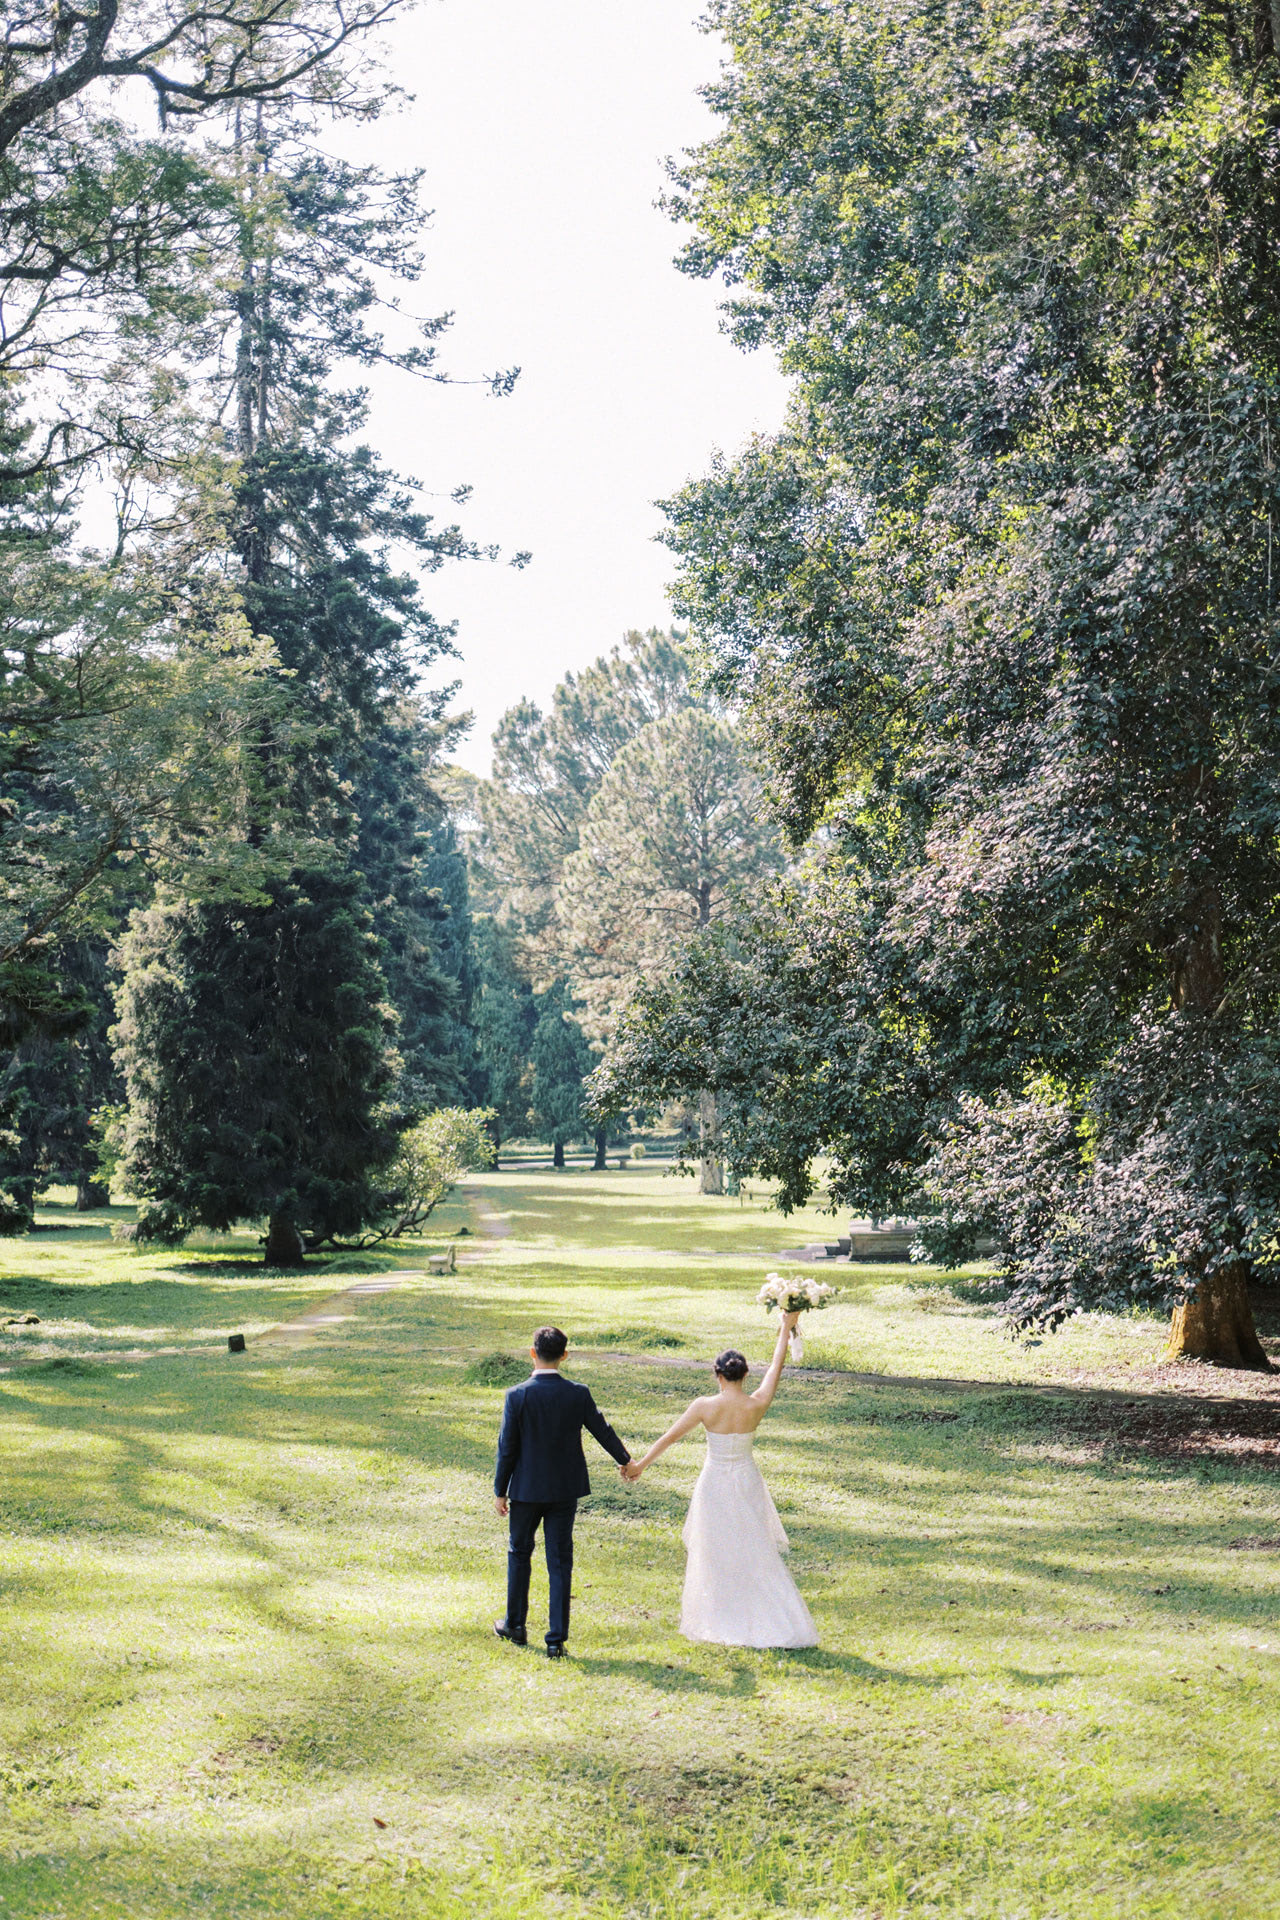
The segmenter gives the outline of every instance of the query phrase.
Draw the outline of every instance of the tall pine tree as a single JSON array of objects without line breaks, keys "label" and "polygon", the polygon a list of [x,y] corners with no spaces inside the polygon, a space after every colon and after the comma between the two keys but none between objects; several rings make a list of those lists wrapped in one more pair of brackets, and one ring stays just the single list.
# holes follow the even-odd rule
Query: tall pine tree
[{"label": "tall pine tree", "polygon": [[[380,1178],[395,1150],[394,1099],[402,1120],[454,1090],[463,1072],[450,1024],[464,996],[440,967],[431,932],[446,917],[443,897],[427,876],[436,824],[425,774],[441,730],[439,703],[415,695],[420,673],[449,648],[449,636],[421,603],[417,575],[475,548],[418,512],[413,492],[349,437],[363,420],[362,396],[335,392],[330,377],[340,363],[385,361],[430,374],[438,323],[395,353],[366,325],[382,277],[416,278],[417,182],[318,158],[261,114],[230,156],[241,194],[238,281],[227,323],[236,470],[233,539],[248,624],[273,644],[290,705],[288,727],[264,730],[258,742],[259,776],[278,842],[292,834],[309,852],[283,868],[263,825],[264,872],[256,897],[230,906],[177,900],[142,918],[128,943],[120,1036],[132,1110],[128,1164],[154,1229],[171,1235],[188,1226],[267,1216],[267,1259],[289,1259],[334,1233],[349,1233],[381,1208]],[[227,1075],[200,1071],[201,1059],[226,1059],[229,1036],[258,1018],[269,1024]],[[396,1010],[408,1047],[404,1079],[392,1044]],[[413,557],[409,574],[392,555]]]}]

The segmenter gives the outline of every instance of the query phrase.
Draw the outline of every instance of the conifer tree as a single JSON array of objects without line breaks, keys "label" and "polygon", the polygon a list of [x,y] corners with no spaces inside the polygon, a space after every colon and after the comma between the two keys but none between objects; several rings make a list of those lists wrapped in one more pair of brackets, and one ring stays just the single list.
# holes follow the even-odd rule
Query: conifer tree
[{"label": "conifer tree", "polygon": [[538,1017],[533,991],[516,963],[512,931],[490,915],[476,921],[475,935],[476,984],[474,1006],[479,1092],[493,1115],[495,1157],[503,1139],[526,1133],[530,1125],[531,1074],[530,1048]]},{"label": "conifer tree", "polygon": [[586,1131],[589,1125],[583,1112],[583,1085],[596,1060],[568,1005],[564,983],[558,983],[540,998],[538,1018],[530,1040],[531,1082],[531,1116],[541,1135],[552,1142],[554,1166],[564,1168],[566,1143]]},{"label": "conifer tree", "polygon": [[[366,325],[379,276],[416,277],[416,183],[323,159],[260,113],[229,154],[241,197],[238,280],[227,318],[236,473],[233,535],[244,613],[253,632],[270,639],[289,700],[288,729],[264,729],[256,745],[261,788],[306,857],[266,867],[255,896],[233,906],[178,900],[143,921],[129,943],[120,1035],[132,1107],[128,1166],[147,1204],[142,1225],[158,1232],[266,1214],[268,1260],[290,1256],[383,1210],[379,1180],[395,1150],[397,1105],[401,1123],[455,1087],[462,1065],[432,1052],[461,995],[437,967],[430,930],[444,908],[427,878],[432,803],[425,775],[441,736],[440,703],[416,694],[420,673],[449,648],[449,636],[421,603],[418,580],[392,561],[392,549],[426,572],[471,548],[454,527],[436,528],[417,508],[413,492],[349,437],[362,420],[362,397],[335,392],[330,376],[341,363],[390,360],[408,372],[431,373],[437,324],[394,353]],[[266,1004],[287,1054],[254,1045],[222,1089],[198,1064],[235,1027],[237,994],[249,1012]],[[409,1050],[403,1079],[394,1053],[388,977],[397,989]],[[289,951],[274,1003],[261,983],[267,955]],[[335,1021],[335,1060],[323,1059],[325,1017]],[[385,944],[386,972],[379,968],[374,926]],[[237,1152],[212,1149],[228,1131]]]},{"label": "conifer tree", "polygon": [[[736,890],[755,885],[782,863],[779,839],[767,817],[759,774],[746,744],[725,718],[691,708],[648,724],[620,751],[581,820],[578,848],[564,863],[556,896],[556,928],[571,983],[583,1006],[585,1031],[598,1048],[608,1044],[633,992],[674,964],[690,942],[724,914]],[[702,1191],[723,1192],[723,1155],[714,1082],[698,1087]]]},{"label": "conifer tree", "polygon": [[307,1247],[353,1233],[387,1207],[387,1188],[379,1179],[395,1153],[400,1132],[385,1102],[395,1079],[390,1032],[369,912],[354,874],[320,869],[274,883],[269,901],[242,906],[163,900],[135,916],[121,947],[125,973],[117,1038],[130,1094],[125,1153],[132,1183],[141,1195],[139,1236],[175,1241],[195,1224],[225,1230],[239,1220],[268,1219],[265,1258],[270,1265],[297,1265]]}]

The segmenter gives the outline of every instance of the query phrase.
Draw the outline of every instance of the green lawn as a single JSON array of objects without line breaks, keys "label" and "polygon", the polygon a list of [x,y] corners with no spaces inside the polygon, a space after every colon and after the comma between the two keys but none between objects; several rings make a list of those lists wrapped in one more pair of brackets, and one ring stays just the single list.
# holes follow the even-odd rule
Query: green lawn
[{"label": "green lawn", "polygon": [[0,1332],[2,1374],[5,1530],[0,1690],[0,1914],[26,1920],[414,1916],[892,1916],[1144,1916],[1239,1920],[1279,1914],[1280,1391],[1240,1376],[1157,1368],[1159,1324],[1091,1316],[1033,1348],[1010,1342],[976,1271],[954,1281],[901,1267],[840,1270],[841,1302],[812,1327],[810,1357],[828,1370],[787,1379],[758,1446],[823,1643],[818,1652],[769,1654],[690,1647],[674,1631],[682,1566],[679,1527],[700,1449],[688,1443],[629,1491],[602,1454],[580,1523],[573,1659],[558,1666],[492,1639],[503,1596],[504,1540],[488,1491],[501,1391],[474,1382],[484,1355],[522,1351],[541,1318],[560,1319],[580,1351],[572,1364],[631,1442],[647,1441],[702,1383],[686,1365],[731,1341],[763,1360],[772,1328],[751,1297],[777,1250],[834,1233],[827,1217],[782,1221],[755,1201],[707,1200],[651,1165],[620,1172],[490,1174],[434,1221],[432,1247],[469,1220],[459,1273],[355,1299],[305,1342],[256,1338],[379,1269],[424,1267],[418,1243],[271,1278],[253,1260],[253,1236],[142,1256],[108,1239],[105,1220],[48,1207],[30,1240],[0,1243],[0,1317],[40,1316]]}]

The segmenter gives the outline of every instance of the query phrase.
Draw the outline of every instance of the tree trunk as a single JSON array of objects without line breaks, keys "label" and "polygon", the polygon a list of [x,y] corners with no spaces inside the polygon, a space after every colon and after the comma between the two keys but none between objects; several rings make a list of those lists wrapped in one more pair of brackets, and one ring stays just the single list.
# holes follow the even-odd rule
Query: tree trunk
[{"label": "tree trunk", "polygon": [[564,1142],[556,1140],[553,1146],[553,1167],[563,1169],[565,1165],[565,1157]]},{"label": "tree trunk", "polygon": [[1185,938],[1174,951],[1171,996],[1173,1007],[1209,1017],[1217,1010],[1226,986],[1226,977],[1222,947],[1222,903],[1220,889],[1212,882],[1202,888],[1190,904],[1191,922]]},{"label": "tree trunk", "polygon": [[595,1148],[595,1155],[593,1170],[601,1171],[606,1169],[607,1131],[605,1127],[598,1127],[595,1132],[594,1140]]},{"label": "tree trunk", "polygon": [[107,1183],[90,1179],[81,1179],[77,1184],[75,1208],[78,1213],[105,1207],[110,1204],[110,1191]]},{"label": "tree trunk", "polygon": [[[1258,1337],[1248,1293],[1249,1263],[1241,1258],[1200,1282],[1194,1295],[1174,1310],[1165,1358],[1195,1358],[1226,1367],[1270,1372],[1272,1368]],[[1212,882],[1203,887],[1193,901],[1188,936],[1175,956],[1170,997],[1175,1008],[1208,1019],[1218,1010],[1227,985],[1222,942],[1222,902],[1220,888]],[[1195,769],[1197,786],[1201,783],[1200,769]]]},{"label": "tree trunk", "polygon": [[274,1214],[270,1217],[264,1252],[265,1265],[281,1267],[299,1266],[303,1264],[305,1251],[302,1236],[295,1222],[286,1215]]},{"label": "tree trunk", "polygon": [[1249,1264],[1241,1260],[1201,1281],[1194,1295],[1174,1310],[1165,1359],[1193,1358],[1229,1368],[1272,1372],[1272,1367],[1257,1335],[1247,1288]]},{"label": "tree trunk", "polygon": [[721,1154],[715,1093],[711,1090],[703,1090],[699,1097],[699,1109],[701,1160],[700,1190],[703,1194],[720,1195],[724,1189],[724,1168]]}]

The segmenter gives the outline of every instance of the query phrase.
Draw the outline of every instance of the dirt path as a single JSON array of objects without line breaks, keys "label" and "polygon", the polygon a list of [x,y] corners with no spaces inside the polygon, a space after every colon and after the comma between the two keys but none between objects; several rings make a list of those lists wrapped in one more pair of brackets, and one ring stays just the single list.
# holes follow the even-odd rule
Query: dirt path
[{"label": "dirt path", "polygon": [[[481,1190],[464,1184],[458,1190],[468,1204],[482,1240],[495,1241],[510,1237],[512,1230],[509,1216],[500,1214],[492,1208]],[[483,1248],[478,1246],[460,1254],[460,1258],[471,1261],[483,1253]]]},{"label": "dirt path", "polygon": [[359,1299],[397,1290],[409,1280],[424,1278],[423,1269],[413,1270],[397,1270],[356,1282],[321,1302],[296,1319],[280,1324],[250,1339],[254,1347],[266,1344],[298,1344],[319,1332],[354,1317],[351,1308]]}]

